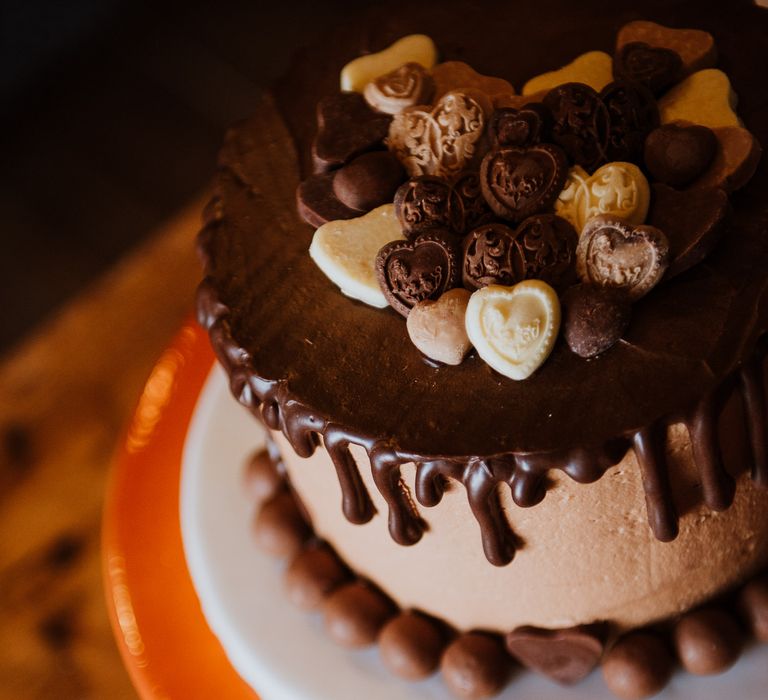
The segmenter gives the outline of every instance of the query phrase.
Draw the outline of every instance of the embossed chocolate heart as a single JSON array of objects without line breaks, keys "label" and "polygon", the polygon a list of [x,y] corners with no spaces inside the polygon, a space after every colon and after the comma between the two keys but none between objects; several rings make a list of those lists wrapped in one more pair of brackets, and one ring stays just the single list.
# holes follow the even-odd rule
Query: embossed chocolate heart
[{"label": "embossed chocolate heart", "polygon": [[483,194],[491,209],[499,216],[517,222],[545,209],[553,203],[564,185],[567,174],[567,161],[564,153],[559,147],[549,144],[539,144],[526,149],[514,148],[499,149],[489,152],[482,161],[480,172],[480,180]]},{"label": "embossed chocolate heart", "polygon": [[465,288],[455,288],[446,292],[435,301],[427,300],[419,302],[411,309],[406,322],[408,334],[414,345],[426,356],[436,361],[451,365],[459,365],[471,347],[465,326],[465,316],[470,294]]},{"label": "embossed chocolate heart", "polygon": [[644,42],[636,41],[624,44],[616,53],[613,66],[614,75],[619,78],[644,85],[655,95],[660,94],[683,77],[683,64],[680,55],[671,49],[657,46],[651,46]]},{"label": "embossed chocolate heart", "polygon": [[462,235],[479,225],[495,219],[495,215],[484,198],[478,173],[470,171],[460,176],[454,183],[453,188],[458,195],[462,204],[463,220],[460,232]]},{"label": "embossed chocolate heart", "polygon": [[539,142],[547,119],[547,110],[541,103],[532,103],[522,108],[518,109],[508,107],[496,109],[491,117],[488,127],[488,133],[493,147],[529,147]]},{"label": "embossed chocolate heart", "polygon": [[707,127],[691,124],[674,123],[661,126],[649,134],[644,145],[644,158],[646,167],[652,176],[659,181],[668,185],[679,188],[691,183],[705,171],[714,158],[718,145],[714,132]]},{"label": "embossed chocolate heart", "polygon": [[312,151],[315,172],[324,172],[342,165],[361,153],[380,147],[389,130],[391,116],[373,111],[359,93],[347,92],[328,96],[319,101],[317,108],[317,120],[318,128]]},{"label": "embossed chocolate heart", "polygon": [[663,232],[652,226],[633,226],[613,217],[599,216],[590,220],[583,229],[577,250],[577,271],[580,279],[585,283],[625,289],[631,300],[640,298],[656,285],[666,271],[669,261],[669,247],[667,239]]},{"label": "embossed chocolate heart", "polygon": [[492,284],[511,286],[525,278],[525,257],[521,245],[516,239],[514,230],[501,223],[491,223],[479,227],[470,232],[463,240],[461,273],[464,286],[471,289],[478,289]]},{"label": "embossed chocolate heart", "polygon": [[376,271],[380,289],[391,306],[402,315],[407,317],[411,308],[417,303],[429,299],[437,299],[448,290],[457,286],[459,274],[458,253],[455,243],[440,232],[430,232],[422,234],[413,241],[394,241],[382,247],[376,258]]},{"label": "embossed chocolate heart", "polygon": [[684,191],[679,191],[662,184],[654,184],[653,189],[652,205],[649,211],[649,223],[665,232],[669,243],[670,255],[670,263],[666,273],[666,279],[672,278],[702,261],[718,241],[724,229],[723,224],[729,209],[728,195],[722,190],[715,188],[695,188]]},{"label": "embossed chocolate heart", "polygon": [[606,160],[606,149],[608,137],[609,123],[607,108],[597,92],[587,85],[579,83],[566,83],[551,90],[545,95],[542,101],[552,115],[551,139],[562,147],[572,162],[587,169],[592,170]]},{"label": "embossed chocolate heart", "polygon": [[618,79],[607,86],[599,94],[608,111],[609,126],[605,154],[608,161],[638,161],[642,155],[646,137],[659,123],[658,109],[652,93],[643,86]]},{"label": "embossed chocolate heart", "polygon": [[451,179],[465,169],[477,154],[478,144],[483,134],[491,108],[490,102],[485,94],[469,91],[452,91],[444,95],[431,110],[427,107],[415,107],[407,109],[394,117],[389,129],[388,146],[397,156],[410,176],[432,175]]},{"label": "embossed chocolate heart", "polygon": [[579,165],[572,168],[555,205],[556,213],[567,220],[580,232],[591,218],[602,215],[609,215],[633,224],[640,224],[645,221],[650,200],[650,187],[645,177],[636,165],[626,162],[614,162],[602,166],[590,177]]},{"label": "embossed chocolate heart", "polygon": [[377,77],[366,85],[363,92],[365,99],[374,110],[388,114],[396,114],[409,107],[424,104],[429,104],[435,91],[435,84],[433,78],[425,68],[417,63],[409,62],[382,76]]},{"label": "embossed chocolate heart", "polygon": [[512,287],[491,285],[475,291],[470,298],[465,318],[467,333],[479,356],[495,370],[512,379],[519,380],[526,379],[546,360],[554,346],[560,324],[560,305],[556,292],[541,280],[526,280]]}]

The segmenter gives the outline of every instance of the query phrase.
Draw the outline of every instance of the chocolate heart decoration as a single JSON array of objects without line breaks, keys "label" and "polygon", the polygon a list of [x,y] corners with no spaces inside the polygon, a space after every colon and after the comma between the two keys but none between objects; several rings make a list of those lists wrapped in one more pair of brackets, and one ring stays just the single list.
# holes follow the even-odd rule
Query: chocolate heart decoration
[{"label": "chocolate heart decoration", "polygon": [[489,122],[488,131],[493,147],[526,147],[534,145],[540,141],[546,119],[546,108],[540,103],[531,103],[523,108],[517,109],[509,107],[496,109]]},{"label": "chocolate heart decoration", "polygon": [[729,210],[728,196],[723,190],[714,188],[691,189],[686,191],[679,191],[662,184],[654,184],[653,189],[652,203],[648,218],[650,224],[664,231],[669,241],[670,253],[670,265],[666,272],[667,279],[679,274],[702,261],[712,249],[719,239],[724,229],[723,224]]},{"label": "chocolate heart decoration", "polygon": [[429,103],[434,93],[435,87],[434,81],[426,68],[415,62],[409,62],[384,75],[377,77],[366,85],[363,92],[364,98],[374,110],[388,114],[396,114],[409,107]]},{"label": "chocolate heart decoration", "polygon": [[606,149],[607,161],[639,161],[642,155],[646,136],[659,125],[659,115],[657,105],[652,93],[642,85],[619,80],[608,85],[601,91],[600,96],[608,112],[609,125]]},{"label": "chocolate heart decoration", "polygon": [[506,148],[492,151],[486,155],[481,164],[480,179],[483,194],[487,203],[498,216],[514,221],[520,221],[551,206],[563,188],[568,171],[567,160],[562,150],[558,147],[551,144],[540,144],[526,149]]},{"label": "chocolate heart decoration", "polygon": [[713,131],[707,127],[693,124],[666,124],[652,131],[648,136],[644,145],[644,158],[647,169],[654,178],[673,187],[684,187],[703,174],[714,158],[718,147],[717,139]]},{"label": "chocolate heart decoration", "polygon": [[577,250],[577,271],[581,282],[624,289],[632,301],[640,298],[656,285],[666,271],[669,260],[669,246],[666,236],[657,228],[650,226],[633,226],[613,217],[599,216],[590,220],[582,231]]},{"label": "chocolate heart decoration", "polygon": [[607,109],[597,92],[587,85],[580,83],[566,83],[550,90],[545,96],[542,101],[552,115],[551,139],[564,150],[573,163],[580,165],[590,171],[606,160],[605,148],[607,143],[609,122]]},{"label": "chocolate heart decoration", "polygon": [[407,317],[411,309],[416,303],[429,299],[435,300],[458,283],[458,253],[455,243],[439,232],[430,232],[421,235],[413,241],[394,241],[384,246],[379,252],[376,259],[376,270],[380,288],[390,305],[402,315]]},{"label": "chocolate heart decoration", "polygon": [[318,129],[312,151],[315,173],[324,172],[342,165],[361,153],[380,147],[387,135],[392,117],[388,115],[375,112],[368,105],[361,94],[354,92],[343,92],[323,98],[317,105],[317,119]]},{"label": "chocolate heart decoration", "polygon": [[470,289],[478,289],[493,284],[511,286],[525,278],[525,258],[523,250],[512,229],[502,223],[491,223],[474,229],[463,241],[463,251],[461,271],[463,285]]},{"label": "chocolate heart decoration", "polygon": [[617,52],[614,58],[614,75],[619,78],[644,85],[655,95],[659,95],[683,77],[683,63],[680,55],[670,49],[657,46],[651,46],[644,42],[635,41],[624,44]]},{"label": "chocolate heart decoration", "polygon": [[462,205],[463,221],[459,233],[463,234],[482,224],[495,219],[495,215],[490,208],[483,195],[479,175],[475,172],[467,172],[454,183],[453,188],[458,195]]}]

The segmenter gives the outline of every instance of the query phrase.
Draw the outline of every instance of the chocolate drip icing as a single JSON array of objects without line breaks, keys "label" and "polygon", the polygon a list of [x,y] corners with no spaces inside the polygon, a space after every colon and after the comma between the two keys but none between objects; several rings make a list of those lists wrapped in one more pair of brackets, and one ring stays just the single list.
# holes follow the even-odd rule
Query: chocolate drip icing
[{"label": "chocolate drip icing", "polygon": [[657,539],[664,542],[672,541],[678,535],[678,517],[672,499],[664,451],[663,426],[656,425],[637,431],[633,437],[634,450],[640,469],[646,500],[647,512],[650,526]]},{"label": "chocolate drip icing", "polygon": [[768,413],[766,409],[766,398],[764,388],[764,372],[762,358],[768,346],[768,337],[764,336],[759,342],[759,351],[746,363],[739,373],[741,390],[746,413],[746,423],[750,442],[752,457],[752,478],[757,485],[764,489],[768,489]]},{"label": "chocolate drip icing", "polygon": [[358,470],[357,465],[349,449],[350,437],[343,428],[333,425],[327,425],[324,435],[325,446],[335,466],[342,493],[342,509],[345,516],[351,523],[362,524],[370,521],[376,511]]}]

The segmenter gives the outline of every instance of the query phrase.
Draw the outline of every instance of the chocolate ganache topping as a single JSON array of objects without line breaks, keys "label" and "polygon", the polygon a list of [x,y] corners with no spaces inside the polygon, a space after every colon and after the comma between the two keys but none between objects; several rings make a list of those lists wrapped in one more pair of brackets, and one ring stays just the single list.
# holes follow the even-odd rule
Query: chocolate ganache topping
[{"label": "chocolate ganache topping", "polygon": [[[468,59],[483,74],[503,76],[516,85],[589,49],[611,50],[619,26],[640,17],[672,26],[696,27],[712,32],[739,100],[739,115],[758,140],[768,145],[768,85],[757,68],[768,61],[768,13],[745,0],[714,8],[701,3],[644,2],[641,13],[620,1],[605,15],[596,1],[574,6],[545,0],[524,14],[511,3],[467,14],[459,2],[380,7],[321,46],[323,61],[299,60],[271,97],[266,95],[254,117],[232,130],[221,153],[216,188],[199,241],[207,275],[198,293],[199,315],[230,378],[233,393],[272,429],[282,430],[300,456],[308,456],[323,442],[337,468],[346,518],[362,524],[375,512],[348,446],[354,442],[367,450],[376,484],[387,501],[389,529],[396,542],[414,544],[426,527],[415,506],[437,506],[449,480],[461,481],[480,527],[485,555],[495,566],[509,563],[519,543],[501,510],[497,487],[506,483],[517,506],[533,506],[545,496],[548,470],[560,469],[579,482],[592,482],[633,448],[643,477],[650,526],[659,540],[673,540],[678,530],[665,455],[666,426],[680,421],[688,427],[706,504],[716,510],[727,508],[733,496],[733,478],[722,466],[718,436],[719,415],[726,401],[735,395],[741,403],[752,454],[752,477],[768,489],[768,419],[763,371],[768,325],[768,162],[763,159],[749,185],[731,196],[732,211],[716,246],[703,262],[664,282],[634,305],[632,323],[620,342],[588,362],[559,341],[546,364],[523,383],[506,379],[472,354],[458,367],[429,366],[407,338],[405,324],[392,310],[374,309],[343,296],[306,255],[313,230],[298,218],[293,197],[302,172],[309,173],[316,102],[337,89],[337,75],[327,66],[341,66],[364,50],[377,50],[401,36],[428,27],[445,60]],[[401,489],[400,467],[410,462],[417,464],[415,500]]]}]

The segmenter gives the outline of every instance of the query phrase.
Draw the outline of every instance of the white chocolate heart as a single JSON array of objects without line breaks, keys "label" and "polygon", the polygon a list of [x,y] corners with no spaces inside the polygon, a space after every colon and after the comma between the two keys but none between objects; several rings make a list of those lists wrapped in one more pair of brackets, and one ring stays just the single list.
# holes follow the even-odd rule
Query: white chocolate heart
[{"label": "white chocolate heart", "polygon": [[570,222],[580,234],[588,221],[596,216],[608,215],[636,225],[642,224],[646,218],[650,201],[650,187],[648,181],[638,167],[632,163],[616,161],[602,166],[591,177],[584,169],[577,165],[570,170],[566,183],[555,204],[556,213]]},{"label": "white chocolate heart", "polygon": [[449,365],[459,365],[471,347],[465,324],[466,309],[471,293],[462,287],[447,291],[435,301],[426,300],[419,302],[411,309],[406,321],[408,334],[414,345],[426,356]]},{"label": "white chocolate heart", "polygon": [[358,218],[328,222],[316,230],[308,252],[320,269],[346,295],[375,307],[384,308],[389,304],[379,288],[374,263],[378,252],[385,244],[403,237],[400,225],[395,214],[393,204],[385,204]]},{"label": "white chocolate heart", "polygon": [[424,34],[413,34],[401,38],[382,51],[358,57],[345,65],[341,71],[340,80],[341,90],[362,92],[369,82],[398,68],[404,64],[411,62],[418,63],[427,69],[431,69],[435,65],[437,57],[437,49],[432,39]]},{"label": "white chocolate heart", "polygon": [[737,97],[731,86],[729,78],[723,71],[716,69],[706,69],[694,73],[673,87],[659,99],[658,105],[661,123],[665,124],[677,121],[686,121],[712,128],[728,126],[740,126],[741,123],[735,111]]},{"label": "white chocolate heart", "polygon": [[396,155],[410,176],[431,175],[449,179],[464,170],[475,155],[487,121],[486,116],[493,108],[487,96],[476,91],[449,91],[431,108],[420,106],[407,109],[394,117],[389,129],[388,146]]},{"label": "white chocolate heart", "polygon": [[579,56],[570,63],[557,70],[544,73],[529,80],[522,89],[522,95],[528,95],[541,91],[547,91],[564,83],[575,82],[583,83],[588,85],[598,92],[613,80],[613,58],[608,54],[601,51],[590,51]]},{"label": "white chocolate heart", "polygon": [[561,310],[557,294],[549,285],[540,280],[526,280],[512,287],[490,285],[474,292],[470,298],[465,319],[467,334],[481,358],[496,371],[514,380],[525,380],[544,362],[553,349],[560,326]]}]

